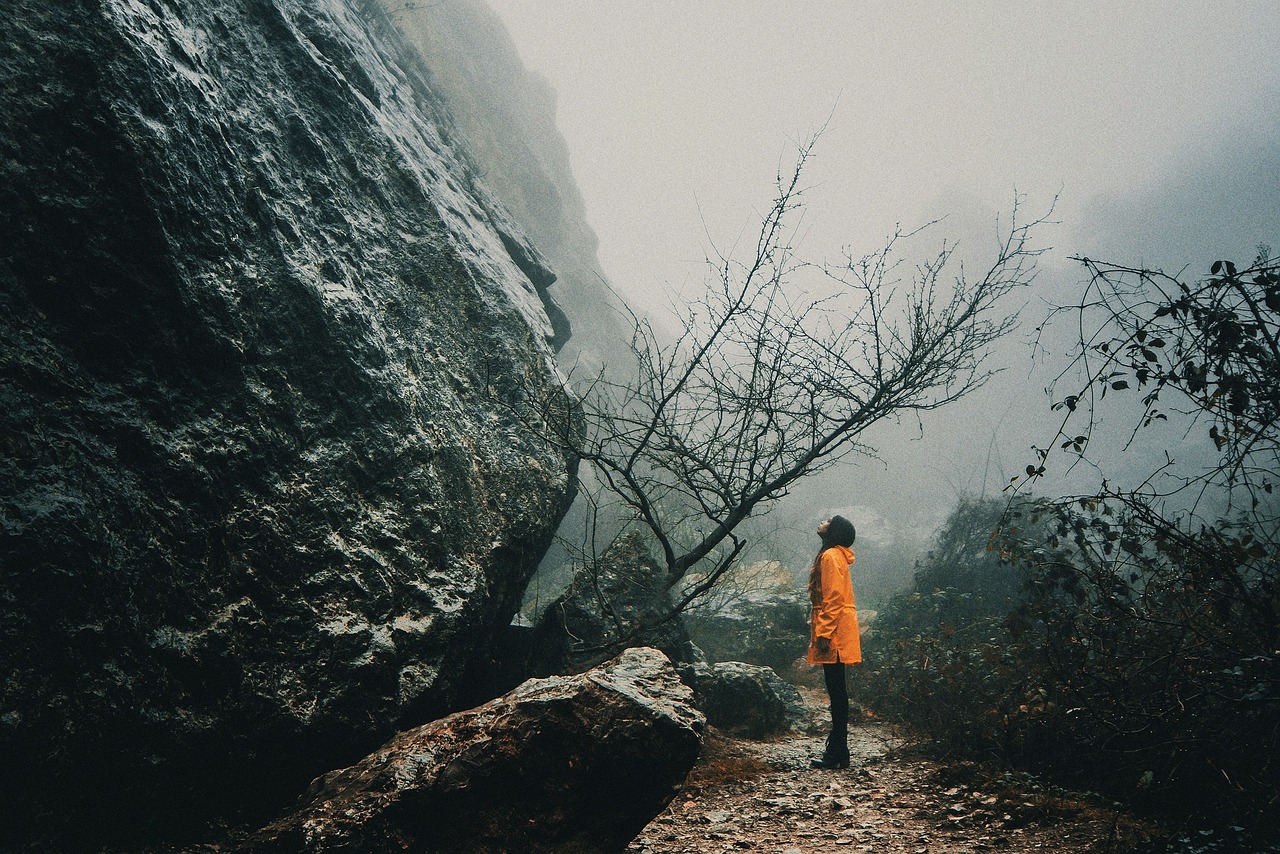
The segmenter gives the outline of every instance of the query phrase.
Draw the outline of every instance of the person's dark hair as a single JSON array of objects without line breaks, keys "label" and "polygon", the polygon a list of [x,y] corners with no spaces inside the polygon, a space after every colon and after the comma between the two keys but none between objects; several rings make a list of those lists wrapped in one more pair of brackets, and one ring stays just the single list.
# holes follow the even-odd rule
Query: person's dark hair
[{"label": "person's dark hair", "polygon": [[841,515],[834,515],[830,519],[826,533],[822,538],[824,549],[835,545],[852,546],[856,538],[856,531],[852,522]]}]

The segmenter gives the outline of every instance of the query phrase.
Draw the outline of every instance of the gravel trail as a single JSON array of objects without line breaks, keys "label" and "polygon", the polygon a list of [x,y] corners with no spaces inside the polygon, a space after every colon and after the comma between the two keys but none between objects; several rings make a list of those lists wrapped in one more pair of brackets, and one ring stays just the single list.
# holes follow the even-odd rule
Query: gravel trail
[{"label": "gravel trail", "polygon": [[670,854],[753,851],[774,854],[821,854],[825,852],[874,852],[878,854],[949,854],[953,852],[1092,852],[1096,854],[1129,851],[1151,831],[1147,826],[1086,796],[1048,786],[1027,775],[998,772],[973,763],[944,764],[930,759],[891,727],[868,719],[850,728],[851,768],[837,771],[813,770],[808,764],[822,749],[825,698],[820,691],[804,690],[811,718],[801,729],[771,741],[739,740],[713,730],[708,734],[702,754],[680,794],[628,847],[630,854]]}]

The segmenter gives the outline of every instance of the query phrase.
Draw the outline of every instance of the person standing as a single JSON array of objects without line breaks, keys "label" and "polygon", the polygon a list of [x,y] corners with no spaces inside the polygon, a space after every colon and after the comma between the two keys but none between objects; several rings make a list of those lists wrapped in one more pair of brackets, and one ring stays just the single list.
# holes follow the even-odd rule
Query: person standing
[{"label": "person standing", "polygon": [[836,515],[818,524],[817,533],[823,542],[811,569],[808,587],[811,604],[811,635],[807,658],[809,665],[822,665],[833,725],[823,755],[811,763],[813,768],[832,769],[849,767],[847,732],[849,709],[845,666],[861,662],[860,636],[850,570],[855,558],[852,548],[856,535],[854,524],[842,516]]}]

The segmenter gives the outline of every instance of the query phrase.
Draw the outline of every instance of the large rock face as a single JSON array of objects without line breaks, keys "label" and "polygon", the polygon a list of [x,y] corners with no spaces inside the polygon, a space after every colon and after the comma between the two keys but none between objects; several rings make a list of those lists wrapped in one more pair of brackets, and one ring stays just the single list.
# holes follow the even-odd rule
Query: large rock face
[{"label": "large rock face", "polygon": [[553,278],[517,227],[480,184],[416,50],[400,40],[377,5],[356,0],[16,0],[6,4],[0,69],[0,507],[0,837],[56,839],[79,828],[93,842],[181,830],[214,816],[252,818],[273,809],[318,772],[353,761],[398,728],[456,709],[469,670],[486,665],[491,635],[507,622],[571,495],[570,463],[540,438],[539,413],[527,403],[559,388],[547,344],[553,333],[540,291]]},{"label": "large rock face", "polygon": [[601,667],[578,676],[532,680],[493,702],[402,733],[356,765],[318,779],[297,811],[271,824],[245,845],[245,851],[276,854],[329,851],[380,852],[618,852],[666,806],[697,758],[704,721],[667,658],[654,649],[631,649]]}]

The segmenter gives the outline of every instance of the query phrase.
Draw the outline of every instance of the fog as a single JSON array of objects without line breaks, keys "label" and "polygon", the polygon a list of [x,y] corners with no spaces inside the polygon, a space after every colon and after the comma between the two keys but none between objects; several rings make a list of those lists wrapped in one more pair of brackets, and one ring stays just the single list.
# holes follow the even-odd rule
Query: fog
[{"label": "fog", "polygon": [[[731,251],[769,201],[774,174],[789,167],[797,142],[824,128],[809,170],[802,252],[813,259],[878,249],[898,223],[909,228],[940,217],[933,239],[959,240],[968,271],[978,269],[1018,195],[1029,215],[1054,207],[1053,224],[1041,229],[1042,273],[1022,305],[1023,327],[992,356],[1003,372],[980,393],[944,411],[879,427],[873,439],[881,460],[851,460],[784,499],[772,519],[773,538],[782,552],[811,537],[811,523],[830,510],[852,514],[867,552],[922,543],[961,495],[997,494],[1053,434],[1045,388],[1069,339],[1059,331],[1034,358],[1030,342],[1050,303],[1072,300],[1083,278],[1073,254],[1199,273],[1216,257],[1250,261],[1259,243],[1280,243],[1280,78],[1280,7],[1271,2],[1094,4],[770,2],[739,0],[621,3],[594,0],[488,0],[509,30],[527,66],[547,79],[557,94],[557,117],[610,283],[634,306],[659,315],[700,289],[708,251]],[[1119,453],[1113,457],[1141,470],[1142,449]],[[1181,441],[1171,434],[1151,447]]]}]

